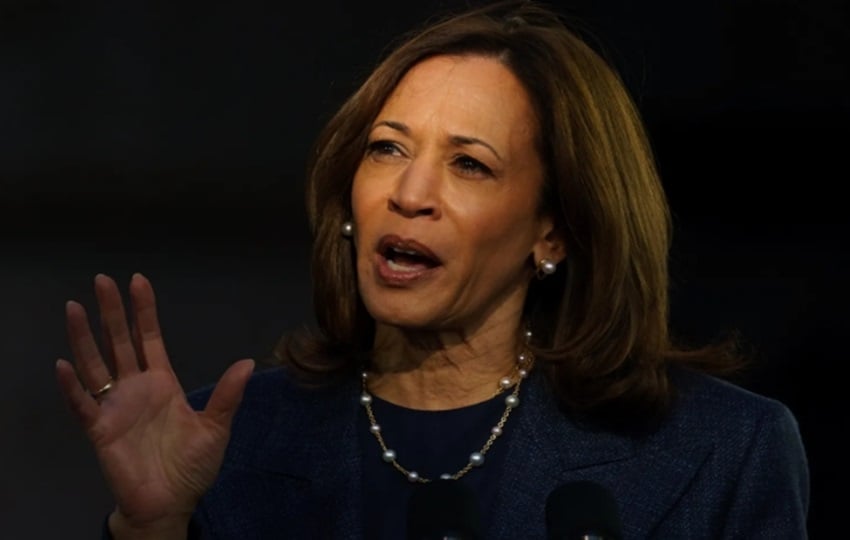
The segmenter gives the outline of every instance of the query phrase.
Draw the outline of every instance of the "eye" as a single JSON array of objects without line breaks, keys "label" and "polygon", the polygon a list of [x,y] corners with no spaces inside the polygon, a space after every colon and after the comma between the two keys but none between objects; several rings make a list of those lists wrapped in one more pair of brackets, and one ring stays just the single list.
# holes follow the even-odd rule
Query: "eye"
[{"label": "eye", "polygon": [[466,155],[459,155],[454,158],[453,163],[457,169],[459,169],[464,175],[479,176],[492,176],[492,170],[481,162],[473,158]]},{"label": "eye", "polygon": [[379,140],[368,143],[366,154],[370,156],[402,156],[403,154],[397,144],[391,141],[385,140]]}]

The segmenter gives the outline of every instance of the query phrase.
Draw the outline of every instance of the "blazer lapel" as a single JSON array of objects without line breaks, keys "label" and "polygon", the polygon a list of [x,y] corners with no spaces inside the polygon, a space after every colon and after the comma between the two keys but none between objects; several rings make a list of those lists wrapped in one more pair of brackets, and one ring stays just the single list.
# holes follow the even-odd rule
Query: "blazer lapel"
[{"label": "blazer lapel", "polygon": [[542,373],[538,372],[529,378],[527,391],[519,406],[517,422],[511,440],[487,538],[546,538],[545,515],[546,498],[551,491],[563,483],[575,480],[592,480],[608,488],[617,500],[626,537],[645,538],[679,497],[710,451],[706,446],[695,444],[685,449],[655,444],[653,436],[643,439],[636,439],[603,431],[589,431],[579,426],[560,412],[551,394],[547,391]]}]

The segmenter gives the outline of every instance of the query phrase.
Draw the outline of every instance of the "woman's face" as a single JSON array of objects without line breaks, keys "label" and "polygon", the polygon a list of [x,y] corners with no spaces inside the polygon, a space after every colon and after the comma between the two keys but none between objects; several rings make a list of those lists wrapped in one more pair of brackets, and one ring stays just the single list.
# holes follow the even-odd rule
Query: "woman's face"
[{"label": "woman's face", "polygon": [[560,260],[560,252],[553,252],[551,220],[537,211],[544,171],[534,143],[538,126],[525,90],[511,72],[497,60],[479,56],[440,56],[423,61],[408,72],[385,103],[369,132],[368,149],[353,178],[352,197],[359,289],[367,309],[378,322],[407,328],[469,330],[492,324],[518,322],[533,267],[530,262],[545,257]]}]

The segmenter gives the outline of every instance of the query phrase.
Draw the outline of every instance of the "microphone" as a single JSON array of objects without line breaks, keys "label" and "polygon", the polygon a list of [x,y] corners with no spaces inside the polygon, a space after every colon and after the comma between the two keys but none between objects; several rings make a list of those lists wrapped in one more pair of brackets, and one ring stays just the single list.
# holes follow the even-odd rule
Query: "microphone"
[{"label": "microphone", "polygon": [[469,487],[455,480],[441,480],[415,485],[408,502],[407,531],[407,540],[479,540],[483,538],[477,498]]},{"label": "microphone", "polygon": [[618,504],[612,494],[603,486],[591,481],[582,480],[565,483],[554,489],[547,498],[545,510],[548,535],[549,540],[622,540],[622,525],[620,520]]}]

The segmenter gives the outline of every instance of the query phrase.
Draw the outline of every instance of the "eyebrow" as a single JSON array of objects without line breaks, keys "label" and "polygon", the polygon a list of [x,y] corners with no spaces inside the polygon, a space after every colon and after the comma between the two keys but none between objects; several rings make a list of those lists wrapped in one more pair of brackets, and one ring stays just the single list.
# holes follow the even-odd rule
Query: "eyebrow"
[{"label": "eyebrow", "polygon": [[[503,159],[493,146],[481,139],[474,137],[459,135],[453,135],[448,138],[452,144],[456,146],[477,145],[483,146],[490,150],[501,162]],[[405,124],[400,122],[389,120],[384,120],[375,123],[372,128],[373,130],[382,125],[403,133],[405,135],[410,136],[410,128]]]}]

